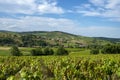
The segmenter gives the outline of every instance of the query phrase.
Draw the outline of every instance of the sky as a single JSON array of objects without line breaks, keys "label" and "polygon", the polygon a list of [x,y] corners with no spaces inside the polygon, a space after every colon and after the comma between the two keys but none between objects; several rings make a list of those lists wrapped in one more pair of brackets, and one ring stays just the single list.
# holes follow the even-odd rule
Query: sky
[{"label": "sky", "polygon": [[20,32],[27,31],[61,31],[70,33],[78,35],[93,37],[103,37],[120,38],[120,0],[0,0],[0,30],[16,31]]}]

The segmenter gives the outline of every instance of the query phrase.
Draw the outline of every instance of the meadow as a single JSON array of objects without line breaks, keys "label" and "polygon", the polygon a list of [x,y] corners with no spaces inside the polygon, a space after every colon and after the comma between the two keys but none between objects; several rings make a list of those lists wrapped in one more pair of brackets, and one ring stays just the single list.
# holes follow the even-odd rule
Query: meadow
[{"label": "meadow", "polygon": [[[65,56],[27,56],[25,55],[29,55],[32,48],[27,48],[21,47],[19,48],[20,50],[25,56],[16,57],[14,56],[10,56],[9,54],[10,50],[9,52],[10,47],[0,47],[0,80],[119,80],[120,78],[120,55],[118,54],[104,54],[92,55],[90,54],[90,50],[85,49],[73,48],[66,48],[70,53],[69,55]],[[54,50],[56,50],[55,47]]]},{"label": "meadow", "polygon": [[[74,48],[67,48],[65,49],[69,51],[69,55],[71,56],[72,55],[80,55],[78,54],[83,55],[89,55],[90,53],[90,51],[86,49]],[[9,56],[10,54],[10,48],[12,47],[0,47],[0,56]],[[35,48],[25,47],[19,47],[19,49],[24,56],[30,55],[30,51]],[[53,48],[54,52],[56,51],[56,48]]]}]

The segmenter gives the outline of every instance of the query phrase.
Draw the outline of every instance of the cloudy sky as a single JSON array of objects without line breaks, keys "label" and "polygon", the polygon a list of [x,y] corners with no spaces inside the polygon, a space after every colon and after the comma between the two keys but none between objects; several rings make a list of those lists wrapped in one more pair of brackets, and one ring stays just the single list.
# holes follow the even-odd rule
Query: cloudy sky
[{"label": "cloudy sky", "polygon": [[0,0],[0,30],[19,31],[62,31],[79,35],[97,37],[109,37],[120,38],[120,0]]}]

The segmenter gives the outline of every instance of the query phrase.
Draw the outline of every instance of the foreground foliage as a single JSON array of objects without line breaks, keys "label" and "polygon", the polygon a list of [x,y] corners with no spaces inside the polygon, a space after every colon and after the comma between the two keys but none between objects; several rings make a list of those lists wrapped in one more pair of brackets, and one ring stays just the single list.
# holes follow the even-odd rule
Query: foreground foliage
[{"label": "foreground foliage", "polygon": [[63,56],[59,57],[57,56],[39,57],[0,57],[0,80],[119,80],[120,78],[120,58],[119,60],[120,55],[112,55],[112,57],[107,58],[105,57],[109,55],[103,56],[97,56],[97,55],[93,57],[71,57]]}]

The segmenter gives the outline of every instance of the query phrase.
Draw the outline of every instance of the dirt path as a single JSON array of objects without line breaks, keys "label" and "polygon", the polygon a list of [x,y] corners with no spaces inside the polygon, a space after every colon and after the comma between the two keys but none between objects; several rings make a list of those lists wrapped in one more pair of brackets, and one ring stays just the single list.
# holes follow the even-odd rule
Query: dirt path
[{"label": "dirt path", "polygon": [[0,47],[0,50],[9,50],[11,48],[9,47]]}]

